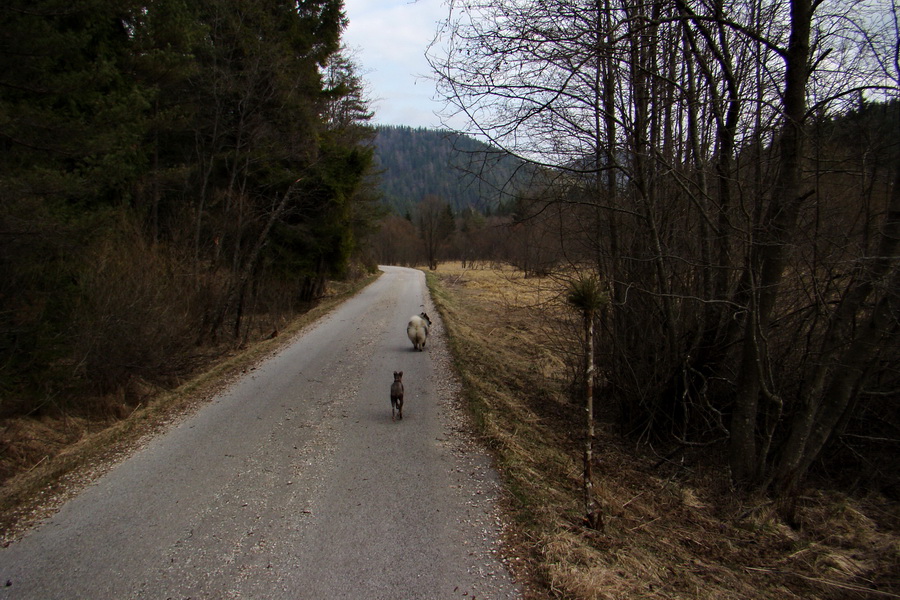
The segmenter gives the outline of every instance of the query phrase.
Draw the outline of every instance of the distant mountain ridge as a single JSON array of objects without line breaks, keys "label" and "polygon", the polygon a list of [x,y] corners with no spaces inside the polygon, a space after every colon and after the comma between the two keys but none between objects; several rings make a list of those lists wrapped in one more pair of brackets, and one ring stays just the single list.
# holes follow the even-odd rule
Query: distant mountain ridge
[{"label": "distant mountain ridge", "polygon": [[511,157],[501,155],[489,146],[471,137],[440,130],[399,126],[377,126],[375,142],[375,169],[380,172],[380,188],[384,204],[401,215],[412,212],[413,208],[427,196],[433,195],[448,203],[456,213],[468,208],[487,214],[497,211],[501,201],[501,189],[521,166],[521,162]]}]

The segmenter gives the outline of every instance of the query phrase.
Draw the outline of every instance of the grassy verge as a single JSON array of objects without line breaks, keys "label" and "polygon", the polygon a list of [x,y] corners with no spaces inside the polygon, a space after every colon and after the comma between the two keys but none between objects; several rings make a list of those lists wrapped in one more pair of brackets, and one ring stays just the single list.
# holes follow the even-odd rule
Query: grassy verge
[{"label": "grassy verge", "polygon": [[32,523],[52,513],[60,504],[137,447],[146,439],[213,398],[216,393],[252,368],[257,363],[290,342],[298,333],[377,278],[373,276],[348,284],[334,283],[329,295],[308,311],[297,318],[276,337],[259,341],[223,356],[177,388],[149,393],[143,402],[122,418],[89,419],[65,414],[50,414],[36,418],[22,417],[0,421],[0,460],[6,461],[4,472],[14,472],[0,487],[0,544],[6,544]]},{"label": "grassy verge", "polygon": [[650,448],[629,446],[603,422],[603,399],[598,397],[599,419],[594,487],[605,518],[601,530],[586,529],[582,524],[581,451],[583,409],[569,398],[568,370],[575,351],[563,338],[573,335],[572,316],[557,299],[553,282],[523,276],[511,270],[467,270],[449,263],[426,277],[448,333],[452,352],[476,428],[491,449],[507,488],[506,508],[511,525],[506,549],[512,565],[521,565],[517,575],[530,584],[529,598],[606,599],[666,598],[719,600],[821,598],[899,598],[900,590],[900,542],[897,506],[882,498],[853,499],[833,491],[812,490],[801,500],[800,523],[792,528],[779,521],[773,506],[764,499],[740,498],[731,493],[713,462],[698,454],[676,463],[653,454]]}]

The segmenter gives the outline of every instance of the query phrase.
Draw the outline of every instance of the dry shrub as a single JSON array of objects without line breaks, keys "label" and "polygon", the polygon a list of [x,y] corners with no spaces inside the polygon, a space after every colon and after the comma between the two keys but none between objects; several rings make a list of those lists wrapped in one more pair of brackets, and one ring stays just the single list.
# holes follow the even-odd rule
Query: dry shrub
[{"label": "dry shrub", "polygon": [[187,265],[162,247],[148,244],[140,233],[124,225],[87,250],[85,267],[79,281],[80,297],[72,327],[75,372],[81,376],[100,399],[123,394],[126,402],[138,399],[142,382],[169,386],[191,371],[197,355],[196,343],[204,307],[209,301],[209,290],[196,285]]},{"label": "dry shrub", "polygon": [[[557,351],[578,354],[579,345],[562,341],[573,316],[560,308],[557,282],[534,277],[525,278],[509,269],[471,271],[450,262],[427,276],[447,331],[477,430],[492,450],[508,491],[506,503],[511,524],[505,550],[514,565],[523,565],[516,574],[531,584],[528,598],[730,600],[820,598],[868,598],[867,589],[882,592],[882,598],[899,596],[897,518],[872,519],[873,510],[896,515],[896,506],[883,502],[874,508],[836,493],[799,508],[799,530],[782,523],[775,503],[735,495],[713,460],[704,459],[714,451],[683,452],[676,457],[659,457],[646,447],[627,446],[607,422],[598,423],[594,470],[596,500],[603,510],[605,526],[598,532],[582,525],[581,466],[583,407],[568,400],[565,365],[570,358]],[[599,420],[610,414],[602,394],[596,398]],[[578,340],[577,329],[571,329],[572,340]]]}]

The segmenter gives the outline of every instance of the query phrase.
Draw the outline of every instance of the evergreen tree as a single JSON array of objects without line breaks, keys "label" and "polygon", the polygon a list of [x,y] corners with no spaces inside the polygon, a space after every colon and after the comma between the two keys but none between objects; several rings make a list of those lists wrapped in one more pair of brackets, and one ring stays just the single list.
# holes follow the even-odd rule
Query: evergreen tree
[{"label": "evergreen tree", "polygon": [[39,396],[52,393],[54,371],[67,386],[80,377],[106,394],[134,376],[149,377],[155,368],[175,374],[188,367],[197,338],[217,337],[225,326],[244,336],[243,315],[261,299],[293,284],[295,300],[316,298],[326,277],[340,276],[375,216],[373,196],[360,187],[371,162],[369,114],[354,65],[338,53],[345,20],[340,0],[269,1],[257,0],[155,0],[139,3],[104,0],[12,0],[0,6],[0,244],[0,394],[31,388]]},{"label": "evergreen tree", "polygon": [[0,225],[0,387],[2,394],[25,387],[29,392],[49,386],[48,368],[65,362],[69,354],[70,326],[78,301],[79,273],[84,269],[84,248],[104,227],[105,215],[129,199],[131,186],[147,166],[147,158],[142,142],[147,129],[146,109],[150,95],[148,88],[125,73],[133,57],[134,4],[104,0],[61,2],[54,0],[11,0],[0,5]]}]

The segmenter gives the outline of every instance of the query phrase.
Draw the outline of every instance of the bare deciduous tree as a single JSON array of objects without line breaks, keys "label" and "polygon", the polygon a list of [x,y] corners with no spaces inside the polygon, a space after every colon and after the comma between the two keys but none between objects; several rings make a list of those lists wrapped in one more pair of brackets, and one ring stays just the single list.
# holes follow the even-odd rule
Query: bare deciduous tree
[{"label": "bare deciduous tree", "polygon": [[[608,367],[624,417],[633,431],[687,445],[726,444],[732,478],[741,485],[791,493],[866,390],[866,381],[884,381],[878,356],[895,356],[897,317],[889,308],[897,299],[896,207],[889,191],[897,163],[877,171],[850,156],[832,171],[812,153],[837,149],[829,123],[859,108],[860,94],[897,102],[896,22],[879,16],[889,11],[884,1],[783,0],[778,2],[563,0],[529,3],[507,0],[454,0],[429,56],[450,116],[466,116],[470,133],[542,168],[552,184],[535,195],[531,223],[551,224],[559,237],[557,265],[593,266],[610,286],[611,303],[598,340],[598,353]],[[847,212],[839,194],[829,192],[847,170],[860,172],[866,183],[857,224],[845,228],[842,244],[823,242],[826,220]]]},{"label": "bare deciduous tree", "polygon": [[450,206],[435,196],[427,196],[419,205],[417,209],[417,221],[420,235],[424,245],[428,267],[433,270],[437,268],[438,256],[442,246],[453,232],[455,228],[454,218]]}]

